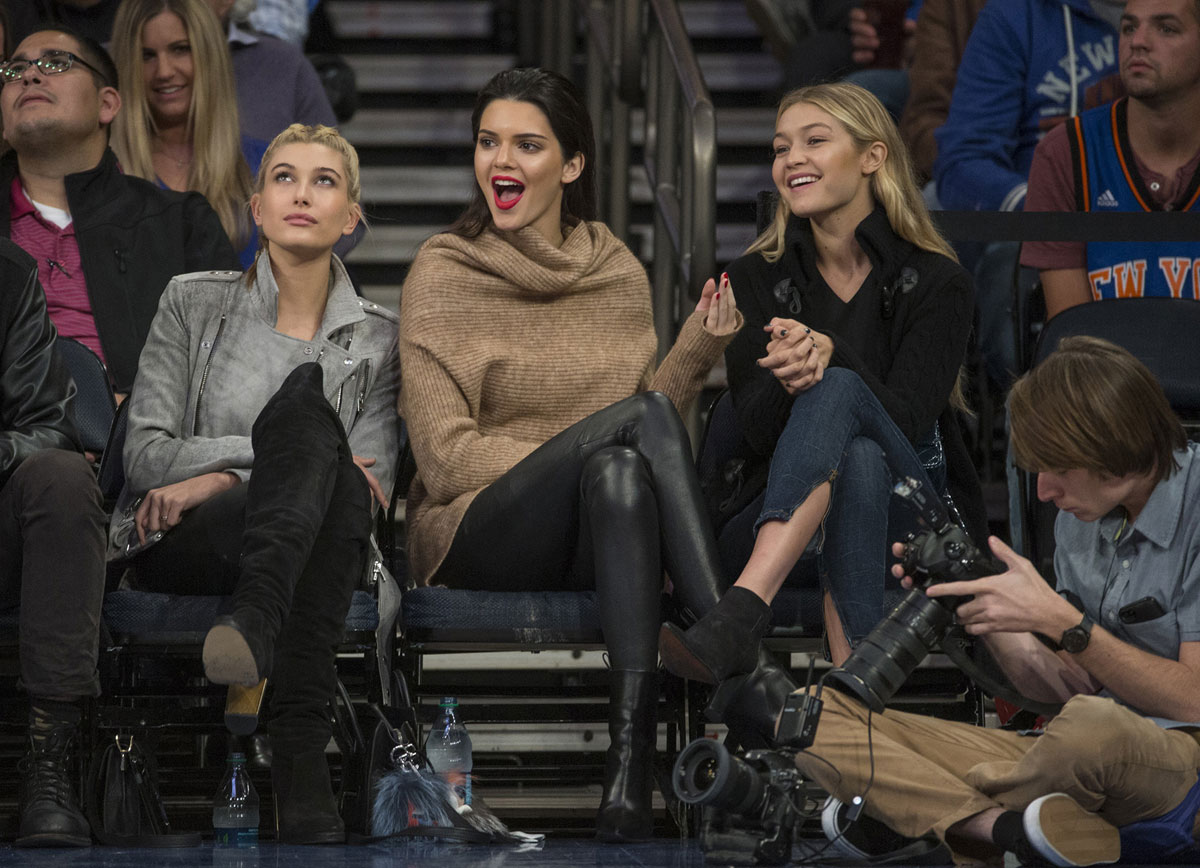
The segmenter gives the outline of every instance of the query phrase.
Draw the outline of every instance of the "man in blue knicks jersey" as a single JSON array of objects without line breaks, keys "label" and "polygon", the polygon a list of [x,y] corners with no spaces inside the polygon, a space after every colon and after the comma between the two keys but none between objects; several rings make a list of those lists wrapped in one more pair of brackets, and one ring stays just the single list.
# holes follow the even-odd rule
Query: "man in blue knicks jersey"
[{"label": "man in blue knicks jersey", "polygon": [[[1035,150],[1025,210],[1094,212],[1200,210],[1200,68],[1200,0],[1128,0],[1121,22],[1119,40],[1120,76],[1128,96],[1088,112],[1048,134]],[[1040,269],[1048,317],[1078,303],[1113,298],[1153,296],[1200,299],[1200,241],[1189,242],[1032,243],[1025,246],[1021,263]]]}]

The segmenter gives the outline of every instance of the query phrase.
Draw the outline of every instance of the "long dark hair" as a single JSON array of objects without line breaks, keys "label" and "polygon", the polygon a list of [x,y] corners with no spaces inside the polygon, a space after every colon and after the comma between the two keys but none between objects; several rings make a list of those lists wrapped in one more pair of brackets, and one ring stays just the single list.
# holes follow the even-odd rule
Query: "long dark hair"
[{"label": "long dark hair", "polygon": [[[495,75],[479,92],[471,118],[473,141],[477,139],[482,115],[489,104],[498,99],[534,104],[545,115],[566,161],[578,153],[584,157],[582,173],[564,188],[562,203],[562,220],[573,223],[582,220],[594,220],[596,215],[595,145],[593,128],[583,95],[570,80],[555,72],[539,68],[523,68],[504,71]],[[474,183],[471,200],[464,211],[448,231],[469,238],[474,238],[493,222],[486,198],[478,183]]]}]

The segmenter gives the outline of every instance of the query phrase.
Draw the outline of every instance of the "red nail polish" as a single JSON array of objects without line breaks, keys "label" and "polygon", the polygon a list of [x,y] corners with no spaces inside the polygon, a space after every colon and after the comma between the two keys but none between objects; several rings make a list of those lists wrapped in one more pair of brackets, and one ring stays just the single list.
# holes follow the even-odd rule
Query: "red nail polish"
[{"label": "red nail polish", "polygon": [[719,291],[715,294],[714,299],[714,300],[718,300],[720,297],[720,293]]}]

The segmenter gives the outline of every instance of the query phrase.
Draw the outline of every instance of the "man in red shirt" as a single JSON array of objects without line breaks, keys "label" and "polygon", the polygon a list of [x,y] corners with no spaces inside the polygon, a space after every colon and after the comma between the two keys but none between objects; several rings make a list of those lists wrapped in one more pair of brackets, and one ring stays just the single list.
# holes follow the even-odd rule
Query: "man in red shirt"
[{"label": "man in red shirt", "polygon": [[102,355],[116,389],[122,393],[132,387],[137,362],[164,287],[174,274],[213,269],[237,269],[237,259],[214,211],[201,194],[166,191],[147,181],[122,174],[107,144],[110,124],[121,107],[116,71],[105,50],[92,41],[65,30],[47,29],[28,35],[1,67],[0,106],[4,135],[13,150],[0,158],[0,234],[6,234],[35,258],[47,297],[50,316],[61,334],[79,339]]},{"label": "man in red shirt", "polygon": [[[1200,114],[1200,0],[1128,0],[1121,23],[1119,45],[1120,75],[1128,97],[1091,111],[1051,131],[1038,146],[1032,163],[1026,211],[1159,211],[1200,209],[1200,127],[1192,121]],[[1021,263],[1040,269],[1048,317],[1077,304],[1107,298],[1155,295],[1200,299],[1200,243],[1080,243],[1027,243]]]}]

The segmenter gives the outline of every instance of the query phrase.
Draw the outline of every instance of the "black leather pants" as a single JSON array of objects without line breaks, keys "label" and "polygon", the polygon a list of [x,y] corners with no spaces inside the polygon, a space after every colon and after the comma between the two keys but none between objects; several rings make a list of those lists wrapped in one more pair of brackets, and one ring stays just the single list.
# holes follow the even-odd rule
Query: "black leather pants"
[{"label": "black leather pants", "polygon": [[597,590],[603,629],[613,670],[652,671],[656,666],[663,569],[672,577],[677,604],[696,618],[717,603],[725,587],[715,543],[695,472],[688,434],[671,401],[661,393],[645,391],[596,412],[553,437],[485,489],[469,507],[434,581],[455,587],[490,590]]}]

